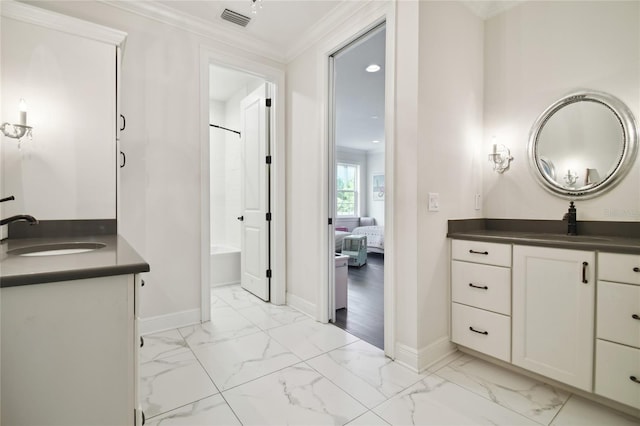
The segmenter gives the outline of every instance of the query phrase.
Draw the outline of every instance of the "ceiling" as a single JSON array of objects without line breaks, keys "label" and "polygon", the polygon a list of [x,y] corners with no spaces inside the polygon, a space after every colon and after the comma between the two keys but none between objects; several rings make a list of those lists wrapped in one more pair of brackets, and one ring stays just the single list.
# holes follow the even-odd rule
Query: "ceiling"
[{"label": "ceiling", "polygon": [[[335,138],[337,146],[346,148],[369,151],[383,151],[385,138],[384,132],[385,96],[385,38],[386,32],[383,28],[357,41],[337,54],[334,61],[335,101]],[[366,67],[372,64],[380,65],[380,70],[376,72],[367,72]]]}]

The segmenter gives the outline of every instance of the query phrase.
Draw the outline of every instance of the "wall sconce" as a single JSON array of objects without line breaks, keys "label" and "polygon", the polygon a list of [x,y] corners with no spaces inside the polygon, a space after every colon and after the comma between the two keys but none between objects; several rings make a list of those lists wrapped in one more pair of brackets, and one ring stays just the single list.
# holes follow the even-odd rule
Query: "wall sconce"
[{"label": "wall sconce", "polygon": [[510,154],[510,150],[502,144],[497,144],[493,143],[492,152],[488,156],[489,161],[493,163],[493,170],[501,174],[508,169],[513,158]]},{"label": "wall sconce", "polygon": [[0,127],[0,129],[5,136],[19,140],[25,136],[32,138],[32,127],[26,125],[27,119],[27,110],[26,103],[24,99],[20,99],[19,109],[20,113],[20,124],[11,124],[7,122],[3,123]]},{"label": "wall sconce", "polygon": [[567,169],[567,174],[563,177],[566,184],[570,186],[571,186],[575,185],[577,181],[579,176],[578,176],[577,172],[570,169]]}]

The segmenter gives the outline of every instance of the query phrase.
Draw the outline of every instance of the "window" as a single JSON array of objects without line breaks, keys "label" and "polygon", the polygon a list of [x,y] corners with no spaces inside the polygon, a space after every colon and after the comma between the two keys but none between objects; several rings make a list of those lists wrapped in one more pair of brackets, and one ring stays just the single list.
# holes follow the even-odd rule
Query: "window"
[{"label": "window", "polygon": [[348,216],[355,217],[359,215],[358,208],[359,210],[359,165],[337,163],[336,172],[336,191],[337,199],[336,204],[337,216]]}]

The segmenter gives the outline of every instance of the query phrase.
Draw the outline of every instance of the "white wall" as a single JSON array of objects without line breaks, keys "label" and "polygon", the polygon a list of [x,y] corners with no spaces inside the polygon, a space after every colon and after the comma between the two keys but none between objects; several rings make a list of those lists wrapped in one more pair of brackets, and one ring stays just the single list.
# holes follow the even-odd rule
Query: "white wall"
[{"label": "white wall", "polygon": [[[486,217],[560,220],[568,207],[567,201],[547,193],[534,179],[529,170],[526,151],[528,136],[534,121],[544,109],[569,92],[581,89],[593,89],[611,93],[627,104],[637,118],[640,114],[640,2],[596,1],[592,2],[526,2],[485,22],[485,129],[483,153],[489,153],[492,135],[511,149],[514,160],[509,171],[500,175],[484,167],[484,211]],[[637,161],[625,179],[611,191],[594,199],[576,202],[579,220],[640,221],[640,165]]]},{"label": "white wall", "polygon": [[[237,217],[242,215],[241,206],[241,168],[242,164],[241,159],[241,139],[237,134],[229,132],[225,132],[225,142],[226,146],[225,161],[225,197],[226,213],[224,220],[226,231],[226,245],[237,248],[241,248],[241,227]],[[249,92],[248,88],[242,88],[226,102],[226,127],[236,130],[241,130],[241,117],[240,102],[247,96]]]},{"label": "white wall", "polygon": [[373,174],[384,174],[385,168],[385,156],[384,152],[367,152],[367,159],[368,171],[366,178],[365,192],[367,201],[367,215],[376,219],[376,225],[381,226],[385,226],[385,213],[384,215],[385,204],[385,200],[373,200]]},{"label": "white wall", "polygon": [[[225,166],[226,154],[226,132],[216,128],[210,127],[210,235],[210,241],[212,246],[217,245],[226,245],[226,225],[223,219],[226,215],[226,190],[225,186],[226,174]],[[220,101],[212,101],[210,103],[210,123],[226,127],[225,110],[225,103]]]},{"label": "white wall", "polygon": [[201,304],[200,225],[200,127],[199,113],[200,107],[199,76],[200,46],[207,46],[225,55],[236,57],[241,56],[278,69],[284,69],[280,64],[204,37],[133,14],[100,2],[70,2],[46,1],[35,3],[39,6],[127,32],[128,36],[124,53],[122,75],[122,113],[127,117],[127,127],[121,136],[121,149],[127,153],[127,167],[121,169],[121,190],[122,216],[119,220],[119,231],[145,259],[151,265],[151,272],[145,275],[146,284],[141,303],[142,319],[155,319],[166,314],[175,320],[188,320],[199,321]]}]

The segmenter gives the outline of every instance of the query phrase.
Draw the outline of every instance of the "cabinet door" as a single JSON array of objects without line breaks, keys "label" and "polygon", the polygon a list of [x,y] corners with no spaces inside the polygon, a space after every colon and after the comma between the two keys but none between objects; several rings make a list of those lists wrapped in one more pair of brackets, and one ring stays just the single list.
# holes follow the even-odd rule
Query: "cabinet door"
[{"label": "cabinet door", "polygon": [[594,341],[595,256],[593,252],[538,247],[514,246],[513,257],[512,362],[519,366],[587,391],[592,391],[592,380]]}]

